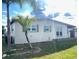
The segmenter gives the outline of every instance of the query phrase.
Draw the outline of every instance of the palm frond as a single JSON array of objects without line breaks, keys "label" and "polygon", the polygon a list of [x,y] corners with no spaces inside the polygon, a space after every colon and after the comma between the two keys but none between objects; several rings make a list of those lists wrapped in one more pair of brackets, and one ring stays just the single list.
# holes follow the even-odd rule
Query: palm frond
[{"label": "palm frond", "polygon": [[22,9],[22,6],[26,0],[11,0],[12,3],[18,3]]},{"label": "palm frond", "polygon": [[[36,10],[38,8],[38,4],[37,4],[36,0],[9,0],[9,3],[18,3],[22,9],[24,3],[26,2],[27,3],[34,9],[32,10]],[[2,3],[6,3],[6,0],[2,0]]]},{"label": "palm frond", "polygon": [[36,3],[37,5],[36,0],[11,0],[12,3],[18,3],[22,9],[22,6],[25,2],[29,4],[33,9],[36,9],[36,5],[37,7]]},{"label": "palm frond", "polygon": [[22,16],[17,16],[13,19],[20,24],[21,26],[22,24],[23,30],[23,31],[27,31],[27,29],[31,26],[33,19],[34,18],[29,18],[28,16],[24,17]]},{"label": "palm frond", "polygon": [[34,10],[38,9],[37,8],[37,4],[36,0],[27,0],[27,2],[33,9]]}]

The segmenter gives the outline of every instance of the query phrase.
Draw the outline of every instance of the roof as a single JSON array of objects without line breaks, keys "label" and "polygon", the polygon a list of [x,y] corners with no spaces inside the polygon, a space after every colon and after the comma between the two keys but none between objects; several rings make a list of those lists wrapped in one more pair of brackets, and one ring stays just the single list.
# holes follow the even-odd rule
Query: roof
[{"label": "roof", "polygon": [[[76,26],[69,24],[62,22],[55,20],[50,19],[52,18],[48,18],[44,20],[47,20],[56,22],[67,25],[69,27],[67,28],[75,27],[76,27]],[[12,24],[17,21],[13,20],[12,19],[11,24]],[[37,19],[40,20],[42,19]]]},{"label": "roof", "polygon": [[56,22],[67,25],[69,28],[71,27],[75,27],[77,26],[73,25],[62,22],[54,20],[52,21]]}]

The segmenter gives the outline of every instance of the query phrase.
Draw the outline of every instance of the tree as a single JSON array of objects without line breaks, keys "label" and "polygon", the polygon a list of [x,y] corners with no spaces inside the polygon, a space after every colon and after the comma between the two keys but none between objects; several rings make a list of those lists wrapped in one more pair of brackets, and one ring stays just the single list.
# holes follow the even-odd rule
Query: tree
[{"label": "tree", "polygon": [[[35,6],[35,0],[6,0],[2,0],[2,3],[5,3],[7,8],[6,11],[7,9],[7,33],[8,45],[8,49],[9,51],[11,46],[9,45],[11,45],[10,42],[11,39],[10,34],[10,24],[9,11],[9,7],[10,3],[19,3],[20,7],[22,7],[22,4],[26,1],[33,7]],[[35,8],[33,8],[33,9],[34,9]]]},{"label": "tree", "polygon": [[2,34],[4,34],[6,30],[5,28],[6,27],[2,25]]},{"label": "tree", "polygon": [[31,49],[32,49],[32,46],[29,40],[28,35],[28,29],[31,25],[33,20],[35,19],[33,18],[29,18],[28,16],[26,17],[20,16],[16,16],[16,17],[11,20],[13,20],[17,22],[22,26],[23,32],[25,32],[25,35],[28,43]]},{"label": "tree", "polygon": [[7,33],[8,45],[8,51],[10,48],[10,25],[9,14],[9,0],[2,0],[3,3],[6,3],[7,11]]}]

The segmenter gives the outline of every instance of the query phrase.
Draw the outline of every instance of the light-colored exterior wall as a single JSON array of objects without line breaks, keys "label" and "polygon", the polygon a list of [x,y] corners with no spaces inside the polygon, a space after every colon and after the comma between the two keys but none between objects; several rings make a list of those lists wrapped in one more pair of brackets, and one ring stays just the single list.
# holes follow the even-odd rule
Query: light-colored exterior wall
[{"label": "light-colored exterior wall", "polygon": [[[39,27],[39,32],[28,32],[28,36],[31,43],[40,42],[46,41],[50,41],[54,39],[65,38],[67,38],[68,37],[67,26],[66,24],[58,23],[60,22],[55,22],[51,20],[50,21],[48,20],[37,20],[32,23],[34,25],[38,25]],[[14,36],[15,40],[15,44],[20,44],[27,43],[26,36],[25,38],[25,34],[22,30],[22,26],[18,23],[17,22],[13,23],[14,28],[13,26],[14,30],[14,31],[12,35]],[[58,27],[61,28],[62,28],[62,36],[56,36],[56,31]],[[44,26],[47,25],[51,26],[51,32],[44,32]]]},{"label": "light-colored exterior wall", "polygon": [[57,31],[59,27],[60,28],[62,29],[62,36],[57,36],[55,35],[55,39],[64,38],[68,38],[68,34],[67,29],[68,31],[67,26],[68,25],[57,22],[54,22],[54,26],[55,30],[54,33],[55,31],[54,35],[55,33],[56,35],[56,29]]}]

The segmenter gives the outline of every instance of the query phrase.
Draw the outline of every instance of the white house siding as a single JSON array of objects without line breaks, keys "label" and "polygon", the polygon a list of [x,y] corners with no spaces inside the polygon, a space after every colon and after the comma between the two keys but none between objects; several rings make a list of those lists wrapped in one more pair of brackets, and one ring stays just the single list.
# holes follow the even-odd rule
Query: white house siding
[{"label": "white house siding", "polygon": [[[55,39],[64,38],[68,38],[67,27],[67,25],[62,23],[56,22],[54,22],[54,24],[55,32],[54,30]],[[62,36],[57,36],[56,34],[56,30],[59,30],[59,28],[62,29]]]},{"label": "white house siding", "polygon": [[25,36],[25,34],[22,30],[22,26],[18,23],[15,23],[15,44],[20,44],[27,43]]},{"label": "white house siding", "polygon": [[70,31],[74,29],[70,28],[68,30],[68,38],[70,38]]},{"label": "white house siding", "polygon": [[77,38],[77,30],[75,33],[75,38]]},{"label": "white house siding", "polygon": [[39,42],[42,41],[42,28],[43,30],[42,25],[40,21],[39,22],[35,21],[34,23],[33,21],[33,25],[38,25],[39,29],[38,31],[40,32],[29,32],[28,35],[29,39],[31,43],[35,42]]},{"label": "white house siding", "polygon": [[[40,42],[47,41],[51,41],[53,39],[63,38],[67,38],[68,37],[67,32],[67,25],[57,22],[55,22],[51,20],[52,21],[46,20],[39,20],[35,21],[31,24],[36,25],[40,26],[39,27],[39,32],[28,32],[28,36],[31,43]],[[22,30],[22,26],[18,23],[15,22],[14,25],[15,23],[15,29],[14,27],[15,31],[14,35],[15,33],[15,44],[20,44],[27,43],[26,39],[25,34]],[[59,37],[61,36],[57,37],[59,36],[56,36],[56,33],[57,27],[61,27],[62,28],[62,32],[63,36]],[[47,25],[51,26],[51,32],[44,32],[44,26]]]},{"label": "white house siding", "polygon": [[29,32],[29,35],[28,35],[31,42],[33,43],[34,42],[38,42],[47,41],[51,40],[51,37],[52,33],[50,32],[44,32],[44,25],[47,25],[52,26],[50,25],[52,24],[47,21],[40,21],[42,20],[33,22],[33,25],[37,25],[38,23],[39,28],[39,32]]}]

